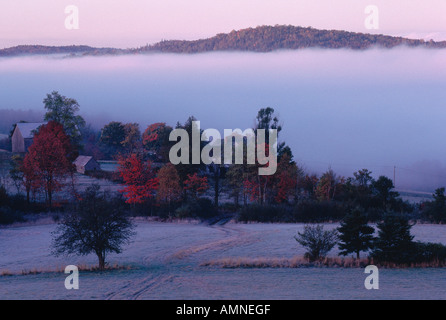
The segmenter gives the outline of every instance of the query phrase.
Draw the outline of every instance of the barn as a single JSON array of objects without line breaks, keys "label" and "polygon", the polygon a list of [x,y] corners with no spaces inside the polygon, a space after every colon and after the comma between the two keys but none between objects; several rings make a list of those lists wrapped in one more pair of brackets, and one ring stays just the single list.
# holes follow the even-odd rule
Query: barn
[{"label": "barn", "polygon": [[91,156],[84,156],[80,155],[82,156],[78,156],[76,160],[74,162],[75,167],[76,165],[76,170],[78,173],[85,174],[86,172],[90,172],[97,171],[101,170],[99,163]]},{"label": "barn", "polygon": [[29,147],[33,143],[34,134],[40,126],[47,124],[45,121],[41,123],[17,123],[14,129],[11,140],[12,146],[12,153],[26,153]]}]

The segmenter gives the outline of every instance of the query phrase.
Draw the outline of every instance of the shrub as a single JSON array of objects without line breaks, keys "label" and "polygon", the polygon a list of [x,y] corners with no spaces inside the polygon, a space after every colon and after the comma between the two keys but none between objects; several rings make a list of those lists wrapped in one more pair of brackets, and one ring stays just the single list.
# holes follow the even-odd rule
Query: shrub
[{"label": "shrub", "polygon": [[6,225],[11,224],[15,222],[21,222],[25,221],[23,214],[24,213],[18,212],[20,211],[15,211],[8,207],[0,207],[0,225]]},{"label": "shrub", "polygon": [[178,218],[186,218],[190,217],[195,218],[200,218],[204,219],[209,218],[215,216],[216,212],[215,208],[212,201],[207,198],[198,198],[196,201],[192,200],[182,204],[182,205],[175,210],[175,216]]},{"label": "shrub", "polygon": [[342,203],[338,203],[331,201],[323,201],[305,200],[298,203],[295,208],[293,214],[294,222],[315,223],[325,222],[335,220],[341,220],[344,216],[347,209]]},{"label": "shrub", "polygon": [[293,222],[293,218],[292,215],[293,211],[292,207],[284,205],[265,205],[252,204],[242,207],[238,215],[237,220],[243,222],[253,221],[260,222]]},{"label": "shrub", "polygon": [[305,225],[303,233],[298,233],[298,236],[294,237],[296,241],[308,250],[305,255],[305,256],[310,262],[319,260],[325,257],[328,252],[337,244],[337,240],[338,238],[336,230],[324,231],[322,225],[317,225],[313,226]]},{"label": "shrub", "polygon": [[437,261],[441,263],[446,261],[446,246],[440,243],[431,243],[416,242],[414,245],[414,250],[413,261],[410,262],[421,263],[435,262]]}]

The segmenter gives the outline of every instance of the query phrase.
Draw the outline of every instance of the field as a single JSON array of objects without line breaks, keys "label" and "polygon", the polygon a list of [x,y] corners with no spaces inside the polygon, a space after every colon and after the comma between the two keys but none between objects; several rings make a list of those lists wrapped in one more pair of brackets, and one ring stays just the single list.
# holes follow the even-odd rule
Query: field
[{"label": "field", "polygon": [[[302,224],[241,224],[229,223],[223,226],[211,226],[194,222],[162,223],[138,219],[135,240],[119,255],[109,255],[108,262],[112,265],[118,265],[124,268],[102,272],[81,271],[79,278],[80,290],[65,290],[64,283],[66,275],[62,272],[66,265],[92,266],[97,263],[95,256],[55,257],[51,255],[51,233],[57,225],[49,222],[31,226],[17,226],[0,229],[0,282],[0,299],[272,299],[446,299],[446,268],[412,269],[380,269],[380,290],[366,290],[364,286],[365,274],[363,268],[337,268],[315,267],[289,268],[224,268],[218,265],[204,266],[215,261],[253,259],[280,259],[303,255],[304,251],[292,237],[304,228]],[[446,225],[415,225],[412,230],[416,240],[446,243]],[[337,224],[326,224],[325,228],[335,228]],[[333,249],[330,256],[335,256],[337,251]]]}]

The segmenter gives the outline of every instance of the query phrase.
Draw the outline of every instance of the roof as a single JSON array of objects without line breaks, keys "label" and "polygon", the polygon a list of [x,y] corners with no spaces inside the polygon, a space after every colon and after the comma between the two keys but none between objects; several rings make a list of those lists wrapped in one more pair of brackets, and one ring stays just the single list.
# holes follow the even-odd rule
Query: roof
[{"label": "roof", "polygon": [[94,160],[92,156],[78,156],[74,162],[75,165],[77,166],[81,166],[81,167],[86,165],[89,161],[93,159]]},{"label": "roof", "polygon": [[34,137],[34,133],[33,131],[37,129],[42,125],[48,124],[46,122],[42,122],[40,123],[17,123],[16,128],[18,128],[24,139],[32,138]]}]

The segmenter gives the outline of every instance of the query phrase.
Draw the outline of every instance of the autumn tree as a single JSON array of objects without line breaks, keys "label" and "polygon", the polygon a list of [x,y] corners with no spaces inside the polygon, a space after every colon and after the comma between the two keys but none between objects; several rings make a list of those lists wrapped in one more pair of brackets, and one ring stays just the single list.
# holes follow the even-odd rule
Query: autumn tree
[{"label": "autumn tree", "polygon": [[145,149],[154,155],[155,159],[164,163],[169,162],[169,151],[172,144],[169,140],[169,136],[171,131],[173,130],[172,127],[168,126],[164,123],[153,123],[147,127],[142,136],[142,143]]},{"label": "autumn tree", "polygon": [[275,180],[275,185],[274,187],[276,191],[275,197],[275,201],[279,203],[287,201],[289,197],[295,195],[296,191],[298,173],[298,169],[294,161],[292,161],[289,154],[285,153],[281,158],[278,164],[277,172],[274,176]]},{"label": "autumn tree", "polygon": [[[192,134],[193,130],[199,131],[200,138],[203,133],[202,129],[198,130],[195,126],[197,125],[193,122],[198,120],[194,117],[190,116],[184,124],[177,123],[176,129],[184,129],[187,133],[190,138],[189,141],[189,154],[188,156],[189,160],[189,164],[185,164],[179,163],[181,164],[176,165],[176,168],[180,177],[180,183],[184,188],[184,183],[188,178],[189,175],[193,175],[205,169],[205,164],[201,160],[201,156],[199,163],[195,164],[192,163]],[[199,145],[200,155],[203,148],[208,142],[204,141],[200,141],[200,147]]]},{"label": "autumn tree", "polygon": [[[256,164],[248,164],[246,167],[246,177],[244,181],[244,188],[250,196],[251,201],[258,201],[262,205],[267,202],[270,202],[273,198],[273,194],[274,182],[275,180],[273,175],[259,175],[259,168],[264,167],[273,166],[277,167],[277,163],[272,164],[271,161],[277,162],[277,159],[272,159],[267,164],[262,164],[258,157],[256,157]],[[256,155],[259,154],[259,148],[260,150],[260,154],[269,155],[270,150],[268,144],[264,143],[265,144],[256,144]]]},{"label": "autumn tree", "polygon": [[320,178],[316,187],[315,195],[319,200],[324,201],[329,201],[334,199],[336,195],[340,192],[343,185],[345,181],[343,177],[338,177],[331,168],[323,174]]},{"label": "autumn tree", "polygon": [[136,204],[143,203],[155,196],[155,192],[158,187],[158,179],[150,161],[144,161],[140,155],[136,154],[132,154],[128,156],[121,156],[118,162],[118,172],[124,182],[125,187],[119,191],[123,193],[127,203],[132,204]]},{"label": "autumn tree", "polygon": [[167,205],[170,215],[171,205],[172,203],[180,200],[182,195],[182,190],[180,185],[179,176],[176,169],[174,165],[170,163],[168,163],[160,169],[157,176],[158,177],[159,185],[156,197],[158,202]]},{"label": "autumn tree", "polygon": [[62,124],[65,133],[69,136],[71,144],[74,148],[79,149],[81,140],[81,130],[85,125],[85,120],[81,116],[77,114],[80,108],[79,104],[75,99],[69,98],[59,94],[57,91],[53,91],[51,94],[47,94],[46,98],[43,100],[44,106],[47,111],[44,117],[45,121],[54,121]]},{"label": "autumn tree", "polygon": [[229,193],[230,191],[230,196],[234,198],[234,204],[238,208],[241,196],[245,205],[246,205],[247,199],[246,194],[244,188],[244,166],[240,164],[235,164],[230,166],[226,173],[225,178],[225,183],[228,187]]},{"label": "autumn tree", "polygon": [[124,134],[125,132],[124,138],[121,142],[121,144],[124,149],[127,153],[133,153],[137,151],[141,146],[141,135],[138,123],[128,123],[124,125]]},{"label": "autumn tree", "polygon": [[187,178],[184,182],[184,189],[187,193],[191,194],[194,200],[197,200],[199,196],[203,194],[204,192],[208,190],[209,186],[208,182],[207,177],[200,177],[196,172],[192,175],[189,174]]},{"label": "autumn tree", "polygon": [[319,179],[316,174],[305,174],[305,175],[302,179],[298,181],[298,188],[300,188],[303,192],[306,197],[313,198],[315,197],[317,185],[319,181]]},{"label": "autumn tree", "polygon": [[73,207],[64,217],[59,223],[56,230],[52,234],[52,246],[54,255],[69,255],[73,254],[84,255],[95,253],[98,259],[99,270],[104,270],[106,266],[106,257],[108,253],[121,253],[124,245],[129,243],[134,233],[134,226],[125,212],[120,201],[110,197],[106,192],[100,192],[99,185],[92,185],[87,188],[84,194],[81,195],[80,200],[74,203]]},{"label": "autumn tree", "polygon": [[47,125],[42,125],[34,136],[33,144],[29,148],[27,153],[23,161],[23,168],[26,182],[31,181],[34,185],[37,181],[44,189],[47,202],[52,208],[53,193],[57,191],[61,190],[65,179],[75,170],[73,165],[74,155],[73,149],[69,138],[65,133],[62,125],[54,121],[50,121]]}]

